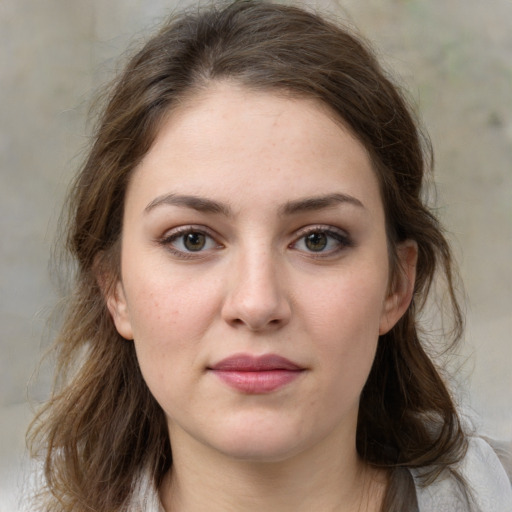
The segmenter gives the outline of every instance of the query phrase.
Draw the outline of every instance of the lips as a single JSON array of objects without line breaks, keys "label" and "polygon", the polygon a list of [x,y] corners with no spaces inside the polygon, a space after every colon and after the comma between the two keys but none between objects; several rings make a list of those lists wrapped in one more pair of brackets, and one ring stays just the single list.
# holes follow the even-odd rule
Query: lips
[{"label": "lips", "polygon": [[277,390],[287,385],[299,377],[305,369],[299,365],[285,358],[275,354],[268,354],[257,357],[245,354],[236,354],[221,361],[208,368],[214,375],[221,379],[224,383],[238,391],[249,394],[260,394],[269,393]]}]

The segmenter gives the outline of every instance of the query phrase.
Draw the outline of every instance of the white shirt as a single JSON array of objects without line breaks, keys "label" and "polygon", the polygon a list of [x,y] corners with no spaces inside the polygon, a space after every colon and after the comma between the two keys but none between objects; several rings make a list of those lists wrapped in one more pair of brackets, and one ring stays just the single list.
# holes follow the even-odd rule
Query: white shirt
[{"label": "white shirt", "polygon": [[[512,512],[512,486],[497,456],[491,447],[482,438],[470,438],[468,450],[466,455],[457,468],[459,472],[465,479],[472,493],[478,512]],[[411,470],[415,482],[419,508],[419,512],[468,512],[467,506],[460,499],[456,483],[452,477],[439,478],[430,485],[424,488],[419,484],[418,471]],[[131,505],[128,512],[165,512],[160,502],[158,494],[150,480],[146,478],[139,482]]]},{"label": "white shirt", "polygon": [[[466,455],[457,469],[465,479],[472,494],[478,512],[512,512],[512,485],[496,454],[490,446],[481,438],[470,438],[468,450]],[[420,512],[467,512],[467,505],[460,501],[457,490],[457,485],[453,478],[445,478],[437,480],[426,488],[416,485],[417,498]],[[417,482],[417,472],[412,471],[413,476]]]}]

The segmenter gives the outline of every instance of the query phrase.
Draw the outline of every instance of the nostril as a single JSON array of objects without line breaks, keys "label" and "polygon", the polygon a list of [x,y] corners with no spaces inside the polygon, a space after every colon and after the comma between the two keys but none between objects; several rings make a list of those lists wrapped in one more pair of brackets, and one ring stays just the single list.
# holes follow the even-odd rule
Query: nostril
[{"label": "nostril", "polygon": [[269,328],[278,329],[287,324],[291,311],[286,294],[275,284],[275,280],[270,278],[263,281],[251,282],[240,282],[228,293],[222,306],[222,317],[230,325],[237,328],[245,326],[252,331],[261,331]]}]

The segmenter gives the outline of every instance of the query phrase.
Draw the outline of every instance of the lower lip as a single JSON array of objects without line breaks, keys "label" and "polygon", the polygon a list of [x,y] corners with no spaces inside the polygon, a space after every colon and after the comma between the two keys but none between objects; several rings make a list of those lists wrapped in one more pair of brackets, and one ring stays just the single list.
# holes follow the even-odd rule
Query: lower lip
[{"label": "lower lip", "polygon": [[296,371],[277,369],[279,370],[251,371],[234,371],[212,370],[214,374],[220,378],[224,382],[231,387],[239,391],[249,394],[260,394],[269,393],[283,387],[296,379],[301,375],[302,371]]}]

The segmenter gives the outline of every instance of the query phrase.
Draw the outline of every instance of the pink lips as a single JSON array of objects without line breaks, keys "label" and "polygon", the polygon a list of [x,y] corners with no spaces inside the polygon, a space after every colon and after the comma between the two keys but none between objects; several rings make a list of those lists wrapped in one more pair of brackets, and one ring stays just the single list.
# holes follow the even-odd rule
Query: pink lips
[{"label": "pink lips", "polygon": [[249,394],[260,394],[269,393],[282,387],[299,377],[304,369],[286,358],[273,354],[269,354],[257,357],[244,354],[237,354],[220,361],[208,369],[231,387],[239,391]]}]

